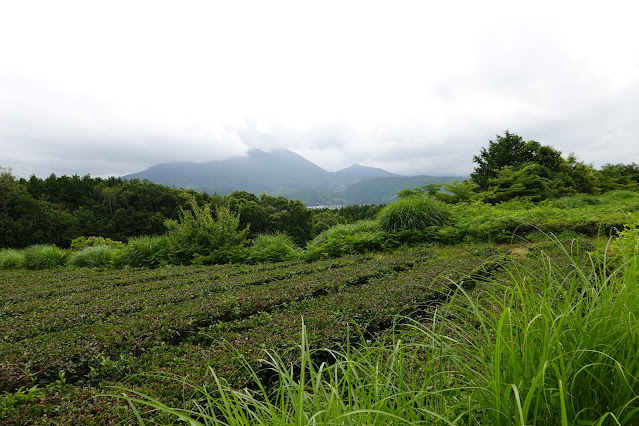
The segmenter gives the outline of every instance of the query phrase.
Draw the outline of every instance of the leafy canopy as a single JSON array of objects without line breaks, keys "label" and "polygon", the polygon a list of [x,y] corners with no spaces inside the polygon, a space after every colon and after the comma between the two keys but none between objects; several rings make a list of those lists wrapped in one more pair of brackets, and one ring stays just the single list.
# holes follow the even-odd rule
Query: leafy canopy
[{"label": "leafy canopy", "polygon": [[471,176],[471,180],[484,192],[490,188],[490,180],[498,177],[501,169],[508,166],[514,171],[522,169],[529,163],[536,163],[551,172],[559,171],[564,161],[561,156],[561,152],[550,146],[544,146],[534,140],[526,141],[515,133],[511,133],[507,130],[503,136],[497,135],[496,141],[489,141],[488,149],[482,148],[479,155],[473,156],[473,162],[478,164]]}]

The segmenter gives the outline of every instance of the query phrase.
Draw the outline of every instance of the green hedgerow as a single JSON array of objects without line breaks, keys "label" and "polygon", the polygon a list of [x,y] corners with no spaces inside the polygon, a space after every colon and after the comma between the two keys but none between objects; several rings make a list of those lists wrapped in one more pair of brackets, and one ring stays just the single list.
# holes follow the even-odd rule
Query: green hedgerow
[{"label": "green hedgerow", "polygon": [[2,249],[0,252],[0,270],[15,269],[19,269],[25,267],[25,255],[23,251],[14,249]]},{"label": "green hedgerow", "polygon": [[54,245],[33,245],[24,250],[25,258],[25,268],[37,270],[41,269],[49,269],[61,265],[64,257],[64,251],[56,246]]},{"label": "green hedgerow", "polygon": [[118,247],[119,248],[124,247],[124,243],[120,241],[116,241],[109,238],[91,236],[89,237],[81,236],[76,238],[71,241],[71,250],[81,250],[87,247],[106,246]]},{"label": "green hedgerow", "polygon": [[448,218],[448,214],[445,208],[437,201],[424,196],[410,196],[402,199],[383,208],[378,215],[377,219],[381,229],[388,232],[409,229],[422,229],[431,226],[439,226],[444,224]]}]

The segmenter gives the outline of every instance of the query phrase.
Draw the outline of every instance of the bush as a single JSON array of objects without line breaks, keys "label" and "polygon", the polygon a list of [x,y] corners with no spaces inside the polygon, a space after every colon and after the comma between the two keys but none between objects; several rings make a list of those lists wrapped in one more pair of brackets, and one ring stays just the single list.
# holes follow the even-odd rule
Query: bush
[{"label": "bush", "polygon": [[551,202],[551,205],[558,208],[580,208],[585,206],[594,205],[599,205],[604,203],[601,197],[585,194],[573,195],[575,196],[563,197],[558,199]]},{"label": "bush", "polygon": [[258,236],[254,239],[253,244],[249,249],[247,260],[252,263],[265,262],[276,262],[299,259],[300,253],[289,236],[282,233],[278,233],[271,235],[263,234]]},{"label": "bush", "polygon": [[147,236],[132,238],[128,241],[127,245],[118,262],[124,265],[134,267],[156,267],[168,264],[169,243],[167,235],[153,237]]},{"label": "bush", "polygon": [[245,242],[248,232],[248,227],[239,231],[239,215],[232,214],[226,206],[218,207],[215,220],[211,214],[210,205],[198,206],[194,199],[190,201],[191,211],[180,209],[179,220],[168,219],[165,223],[168,230],[170,260],[175,263],[187,263],[195,261],[197,263],[223,263],[231,260],[226,256],[221,254],[228,252],[230,248],[241,245]]},{"label": "bush", "polygon": [[19,269],[25,267],[25,255],[23,251],[12,249],[4,249],[0,251],[0,270],[15,269]]},{"label": "bush", "polygon": [[56,246],[54,245],[33,245],[24,250],[25,260],[25,268],[36,270],[43,269],[49,269],[61,265],[64,257],[64,251]]},{"label": "bush", "polygon": [[422,229],[432,226],[439,226],[444,224],[448,218],[448,214],[445,208],[438,202],[430,198],[422,196],[409,196],[387,206],[379,212],[377,219],[381,229],[388,232],[409,229]]},{"label": "bush", "polygon": [[101,267],[112,266],[118,260],[121,255],[123,250],[107,245],[99,245],[97,246],[88,246],[78,252],[71,254],[67,261],[67,266],[82,267]]},{"label": "bush", "polygon": [[71,241],[71,250],[81,250],[87,247],[105,246],[122,247],[125,245],[120,241],[116,241],[109,238],[91,236],[89,237],[81,236],[76,238]]},{"label": "bush", "polygon": [[307,248],[304,254],[306,260],[315,260],[324,257],[339,257],[344,255],[384,249],[388,234],[380,230],[376,221],[360,221],[350,224],[343,224],[332,227],[318,235],[317,237],[307,244]]}]

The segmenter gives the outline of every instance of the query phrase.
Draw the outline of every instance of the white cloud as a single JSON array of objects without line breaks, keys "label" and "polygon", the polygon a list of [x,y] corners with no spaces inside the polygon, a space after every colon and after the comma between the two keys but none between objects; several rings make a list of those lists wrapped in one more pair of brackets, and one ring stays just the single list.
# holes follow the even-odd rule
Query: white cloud
[{"label": "white cloud", "polygon": [[635,46],[639,35],[630,2],[614,1],[599,5],[577,2],[423,2],[329,1],[311,4],[297,1],[180,2],[148,1],[95,3],[80,1],[26,1],[4,3],[0,8],[0,161],[20,175],[57,173],[126,174],[165,161],[203,161],[242,154],[249,148],[269,149],[287,147],[332,171],[356,162],[402,173],[456,174],[472,171],[472,155],[506,129],[596,163],[638,161],[639,49]]}]

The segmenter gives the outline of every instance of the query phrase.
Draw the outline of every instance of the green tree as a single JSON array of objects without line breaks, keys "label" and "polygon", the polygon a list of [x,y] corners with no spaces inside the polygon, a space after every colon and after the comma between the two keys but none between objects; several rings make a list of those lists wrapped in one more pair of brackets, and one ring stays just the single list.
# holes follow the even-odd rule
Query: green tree
[{"label": "green tree", "polygon": [[604,190],[622,189],[626,189],[635,191],[639,191],[639,167],[636,163],[626,164],[612,164],[608,163],[603,166],[600,173],[602,184]]},{"label": "green tree", "polygon": [[469,180],[464,180],[462,183],[456,180],[447,183],[443,183],[442,186],[444,190],[451,194],[438,193],[438,200],[440,195],[446,195],[449,197],[441,197],[442,201],[445,201],[453,203],[466,202],[470,201],[475,193],[477,186],[476,184]]},{"label": "green tree", "polygon": [[518,135],[507,130],[503,136],[497,135],[496,141],[489,141],[488,149],[482,148],[479,155],[473,156],[473,162],[478,163],[471,176],[471,180],[478,185],[479,190],[486,191],[490,188],[490,180],[498,177],[500,169],[508,166],[514,171],[519,170],[529,163],[534,163],[544,167],[550,171],[558,171],[563,161],[561,152],[549,146],[543,146],[534,140],[526,141]]},{"label": "green tree", "polygon": [[425,195],[429,197],[433,197],[442,189],[442,184],[432,183],[425,184],[426,185],[412,189],[404,189],[397,192],[398,198],[401,199],[409,197],[416,196]]}]

